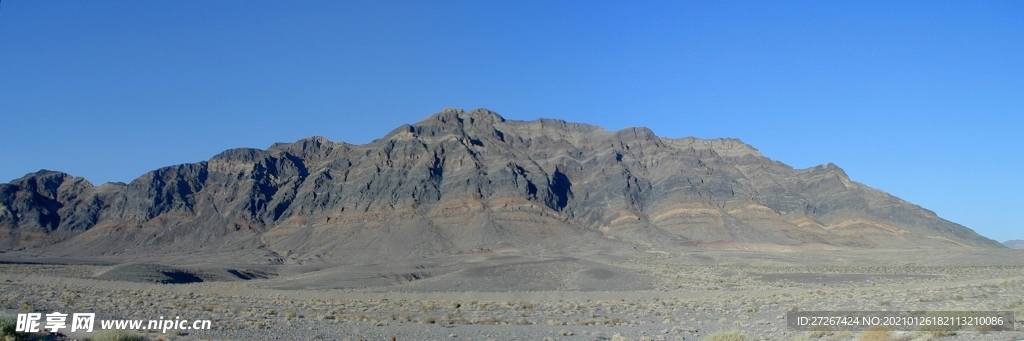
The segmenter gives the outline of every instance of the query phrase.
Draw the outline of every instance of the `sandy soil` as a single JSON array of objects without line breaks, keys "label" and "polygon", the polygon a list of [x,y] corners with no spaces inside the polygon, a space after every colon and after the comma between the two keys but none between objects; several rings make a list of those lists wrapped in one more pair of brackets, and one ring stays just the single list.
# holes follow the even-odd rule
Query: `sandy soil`
[{"label": "sandy soil", "polygon": [[[212,320],[213,330],[159,332],[133,331],[153,340],[509,340],[704,340],[732,330],[752,340],[1024,340],[1024,331],[994,332],[961,331],[956,333],[904,332],[793,331],[787,328],[785,317],[787,311],[948,310],[1015,311],[1018,325],[1024,313],[1024,252],[976,251],[943,252],[874,250],[864,251],[750,251],[693,249],[672,252],[655,250],[634,253],[575,255],[480,252],[388,263],[255,265],[224,262],[103,262],[45,260],[46,264],[28,264],[16,255],[0,254],[0,299],[0,307],[9,312],[95,312],[98,319],[157,319],[162,316]],[[95,337],[96,333],[76,333],[73,338]]]}]

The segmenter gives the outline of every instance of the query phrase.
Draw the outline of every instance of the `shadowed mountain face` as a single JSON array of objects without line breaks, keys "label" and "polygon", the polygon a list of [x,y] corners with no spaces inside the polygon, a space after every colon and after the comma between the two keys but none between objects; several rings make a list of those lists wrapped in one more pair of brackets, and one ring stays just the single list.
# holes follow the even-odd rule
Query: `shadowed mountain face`
[{"label": "shadowed mountain face", "polygon": [[465,111],[449,109],[411,125],[403,125],[382,138],[365,145],[351,145],[315,137],[262,149],[230,149],[206,161],[157,169],[129,183],[94,186],[83,179],[57,172],[41,171],[0,186],[0,250],[28,250],[63,255],[126,255],[245,251],[271,262],[284,259],[325,260],[355,257],[407,257],[505,247],[558,250],[604,245],[626,245],[639,248],[677,246],[728,247],[773,246],[808,247],[1003,247],[963,226],[938,218],[933,212],[850,180],[841,168],[831,164],[798,170],[762,156],[756,149],[735,139],[661,138],[645,127],[608,131],[596,126],[554,120],[512,121],[486,110]]}]

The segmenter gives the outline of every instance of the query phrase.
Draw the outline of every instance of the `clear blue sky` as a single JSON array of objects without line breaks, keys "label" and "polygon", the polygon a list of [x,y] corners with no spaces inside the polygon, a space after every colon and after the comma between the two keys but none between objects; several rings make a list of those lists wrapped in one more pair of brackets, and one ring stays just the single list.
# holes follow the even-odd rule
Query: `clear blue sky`
[{"label": "clear blue sky", "polygon": [[511,119],[555,118],[600,125],[608,129],[646,125],[662,136],[736,137],[760,149],[767,156],[800,169],[832,161],[845,169],[853,179],[936,211],[939,215],[999,241],[1024,237],[1024,180],[1024,1],[875,1],[664,2],[450,1],[269,2],[257,1],[51,1],[5,0],[0,5],[0,183],[46,168],[84,177],[92,182],[129,181],[150,170],[169,165],[204,160],[229,147],[260,147],[315,135],[352,143],[365,143],[447,107],[492,109]]}]

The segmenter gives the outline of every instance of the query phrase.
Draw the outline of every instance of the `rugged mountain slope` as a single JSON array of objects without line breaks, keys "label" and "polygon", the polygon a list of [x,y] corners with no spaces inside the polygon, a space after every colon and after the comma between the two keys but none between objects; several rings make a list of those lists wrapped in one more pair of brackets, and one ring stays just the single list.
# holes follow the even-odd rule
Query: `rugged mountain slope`
[{"label": "rugged mountain slope", "polygon": [[0,186],[0,250],[26,249],[77,255],[250,251],[270,259],[316,259],[370,255],[409,256],[502,247],[541,248],[587,247],[582,241],[614,240],[640,247],[678,245],[828,245],[842,247],[1003,247],[963,226],[938,218],[935,213],[850,180],[840,168],[831,164],[798,170],[762,156],[756,149],[735,139],[660,138],[644,127],[605,132],[601,127],[554,120],[512,121],[486,110],[465,111],[449,109],[411,125],[403,125],[382,138],[365,145],[352,145],[316,137],[262,149],[230,149],[206,161],[157,169],[127,184],[105,184],[97,187],[80,178],[57,172],[41,171]]},{"label": "rugged mountain slope", "polygon": [[1016,240],[1011,240],[1003,242],[1003,245],[1009,248],[1014,249],[1024,249],[1024,240],[1018,240],[1020,239]]}]

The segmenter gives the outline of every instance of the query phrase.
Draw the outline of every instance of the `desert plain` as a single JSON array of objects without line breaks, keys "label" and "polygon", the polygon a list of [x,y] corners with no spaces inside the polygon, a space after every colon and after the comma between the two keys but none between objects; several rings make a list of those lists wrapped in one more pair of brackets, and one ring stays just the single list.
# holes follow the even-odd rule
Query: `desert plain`
[{"label": "desert plain", "polygon": [[[813,250],[768,248],[736,244],[668,250],[632,250],[595,247],[588,252],[573,249],[563,254],[513,248],[475,250],[401,262],[334,264],[320,263],[271,265],[234,262],[228,257],[168,257],[160,259],[87,259],[24,257],[16,253],[0,253],[0,303],[7,313],[94,312],[98,319],[209,319],[211,330],[130,331],[133,335],[150,340],[754,340],[1023,340],[1024,331],[908,331],[879,329],[867,331],[831,330],[798,331],[786,326],[787,311],[1014,311],[1018,326],[1024,313],[1024,252],[1017,250],[969,249],[924,250],[852,249]],[[101,331],[66,333],[66,339],[99,339]]]}]

